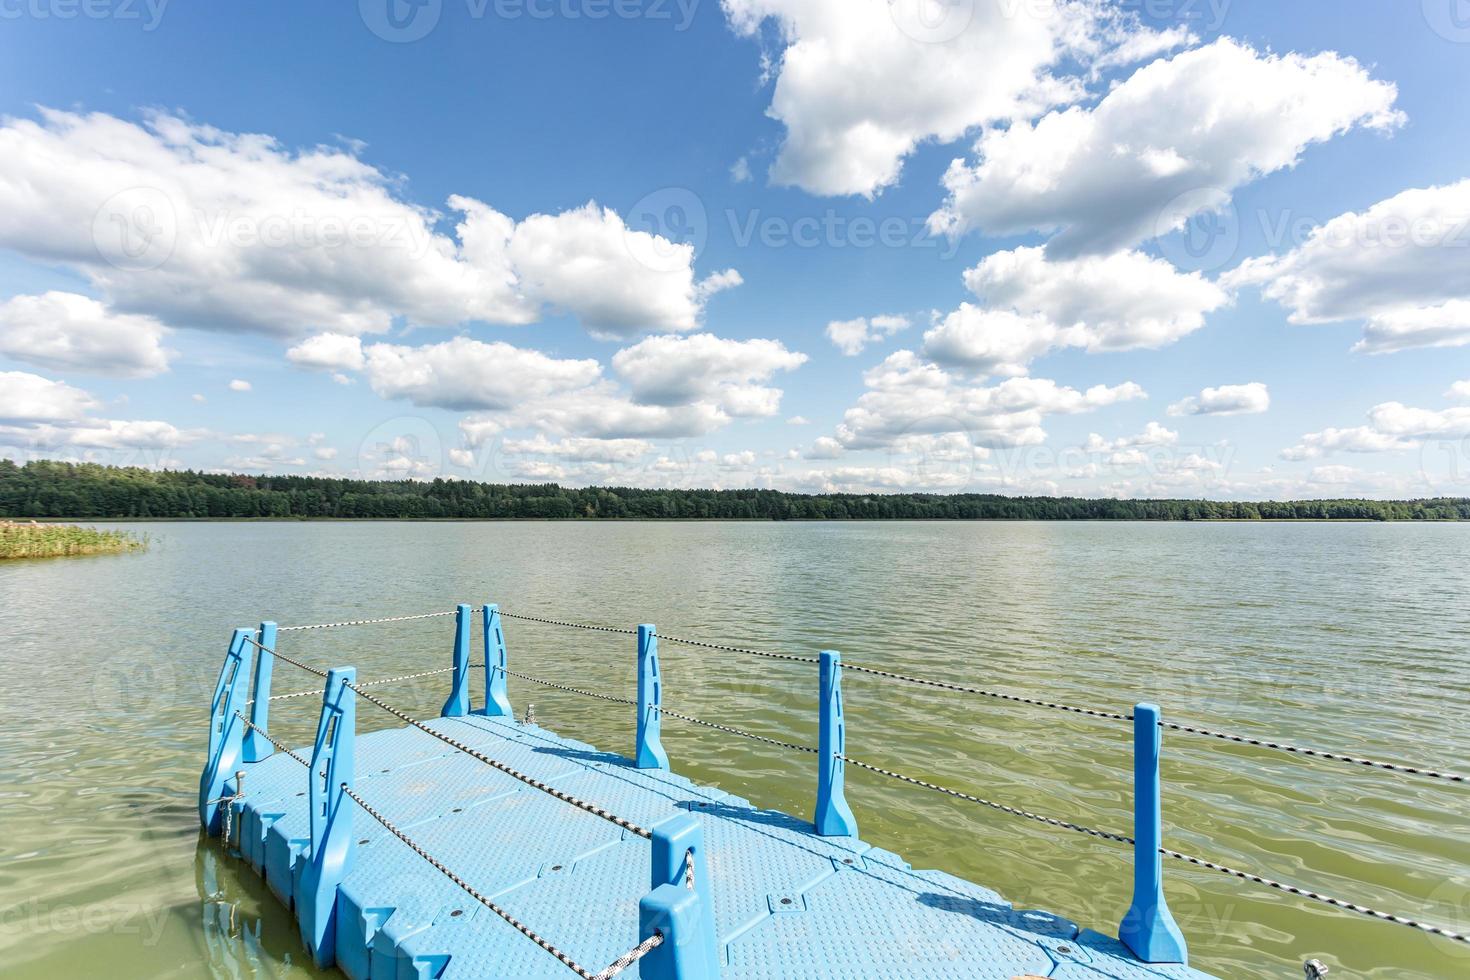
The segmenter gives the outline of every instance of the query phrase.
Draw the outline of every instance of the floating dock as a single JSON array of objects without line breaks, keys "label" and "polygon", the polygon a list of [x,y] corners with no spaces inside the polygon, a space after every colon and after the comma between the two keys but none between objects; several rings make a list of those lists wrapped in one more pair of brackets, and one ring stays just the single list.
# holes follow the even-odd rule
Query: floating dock
[{"label": "floating dock", "polygon": [[[1135,900],[1121,927],[1122,940],[1043,911],[1017,909],[991,889],[936,870],[915,870],[898,855],[863,842],[843,791],[844,748],[839,655],[779,658],[816,664],[821,721],[819,746],[800,746],[679,715],[687,720],[810,754],[815,770],[812,819],[765,809],[672,773],[661,744],[662,688],[654,627],[618,631],[635,635],[640,678],[636,700],[568,689],[634,707],[636,733],[632,758],[616,755],[515,718],[507,696],[508,659],[499,609],[489,605],[436,615],[456,615],[452,666],[431,673],[450,674],[441,718],[415,720],[370,688],[404,678],[359,683],[352,668],[321,670],[281,654],[275,624],[235,631],[213,699],[208,763],[200,781],[200,815],[207,832],[221,835],[296,916],[304,943],[320,966],[336,965],[353,980],[562,977],[709,980],[716,978],[965,978],[969,980],[1211,980],[1188,966],[1185,943],[1162,898],[1160,855],[1184,857],[1161,848],[1157,710],[1143,704],[1123,719],[1135,722],[1135,834],[1131,838],[1050,822],[1135,846]],[[280,660],[322,677],[320,722],[313,746],[287,747],[269,733],[269,702],[315,692],[271,695],[272,669]],[[359,707],[397,717],[404,727],[358,734]],[[471,666],[468,653],[475,611],[483,624],[484,661]],[[470,670],[484,670],[485,705],[469,704]],[[929,785],[978,804],[1000,805]]]}]

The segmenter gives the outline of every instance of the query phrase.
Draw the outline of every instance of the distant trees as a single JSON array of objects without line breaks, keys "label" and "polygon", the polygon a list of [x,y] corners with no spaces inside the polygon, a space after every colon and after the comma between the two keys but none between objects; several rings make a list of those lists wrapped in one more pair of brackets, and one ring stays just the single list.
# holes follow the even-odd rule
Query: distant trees
[{"label": "distant trees", "polygon": [[894,519],[991,520],[1470,520],[1470,498],[1447,498],[1396,501],[1340,500],[1234,502],[1194,500],[1131,500],[1052,497],[1011,497],[989,494],[791,494],[770,490],[654,490],[620,487],[565,488],[555,484],[494,484],[440,478],[429,482],[357,480],[298,476],[255,476],[187,471],[164,471],[48,461],[18,464],[0,459],[0,518],[310,518],[611,519],[883,520]]}]

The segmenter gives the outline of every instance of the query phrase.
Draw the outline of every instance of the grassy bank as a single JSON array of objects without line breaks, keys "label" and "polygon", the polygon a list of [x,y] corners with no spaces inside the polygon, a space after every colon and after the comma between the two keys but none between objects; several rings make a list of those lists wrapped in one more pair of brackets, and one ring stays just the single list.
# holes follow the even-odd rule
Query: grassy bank
[{"label": "grassy bank", "polygon": [[110,531],[87,527],[0,521],[0,559],[119,553],[145,548],[148,539],[123,531]]}]

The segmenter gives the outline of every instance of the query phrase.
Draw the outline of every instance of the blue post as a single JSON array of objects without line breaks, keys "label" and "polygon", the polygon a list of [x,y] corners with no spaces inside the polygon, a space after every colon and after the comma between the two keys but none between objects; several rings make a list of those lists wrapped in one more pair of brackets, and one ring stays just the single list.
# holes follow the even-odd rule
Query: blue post
[{"label": "blue post", "polygon": [[659,671],[656,628],[651,624],[642,624],[637,627],[638,674],[635,764],[640,769],[669,769],[669,759],[661,743],[661,683]]},{"label": "blue post", "polygon": [[245,762],[254,763],[268,758],[274,753],[274,747],[264,735],[268,730],[270,696],[272,684],[274,653],[277,641],[277,624],[271,621],[261,622],[259,633],[260,648],[257,652],[254,675],[254,692],[250,715],[251,728],[245,733],[243,756]]},{"label": "blue post", "polygon": [[819,713],[819,765],[817,798],[814,820],[816,831],[821,836],[856,836],[858,832],[855,816],[845,799],[844,780],[845,728],[842,703],[840,653],[836,651],[821,651],[820,656]]},{"label": "blue post", "polygon": [[451,692],[441,711],[441,717],[463,717],[469,712],[468,674],[471,626],[471,606],[467,604],[458,604],[456,615],[456,628],[453,655],[453,670]]},{"label": "blue post", "polygon": [[1187,946],[1183,935],[1167,906],[1162,884],[1162,809],[1160,763],[1162,736],[1159,706],[1142,702],[1134,708],[1134,784],[1135,819],[1134,892],[1132,904],[1120,926],[1119,938],[1142,962],[1187,964]]},{"label": "blue post", "polygon": [[309,806],[310,850],[299,862],[300,876],[295,885],[295,901],[302,940],[311,951],[318,967],[325,968],[335,964],[337,888],[350,869],[355,846],[352,815],[355,805],[342,789],[353,784],[356,695],[344,685],[356,682],[356,668],[348,667],[329,671],[310,768],[308,802]]},{"label": "blue post", "polygon": [[244,725],[236,714],[244,709],[248,688],[247,678],[250,670],[254,648],[248,641],[252,631],[239,627],[234,632],[212,697],[208,755],[206,765],[201,775],[198,801],[201,824],[210,835],[218,833],[222,826],[220,799],[236,793],[235,774],[242,759]]},{"label": "blue post", "polygon": [[[663,942],[640,963],[640,975],[646,980],[719,980],[720,958],[715,931],[711,883],[702,840],[702,827],[692,816],[679,815],[664,822],[654,829],[652,843],[652,891],[640,901],[640,942],[649,938],[656,931],[663,935]],[[686,858],[691,852],[694,865],[694,888],[686,886]]]},{"label": "blue post", "polygon": [[500,613],[497,604],[487,604],[483,608],[485,679],[486,700],[483,712],[484,716],[513,718],[513,711],[509,701],[507,687],[508,652],[504,638]]}]

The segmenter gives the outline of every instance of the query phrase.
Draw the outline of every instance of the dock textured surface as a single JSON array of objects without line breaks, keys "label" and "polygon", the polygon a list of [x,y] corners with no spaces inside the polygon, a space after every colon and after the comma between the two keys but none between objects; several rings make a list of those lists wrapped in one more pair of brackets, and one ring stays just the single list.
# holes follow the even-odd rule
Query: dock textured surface
[{"label": "dock textured surface", "polygon": [[[1213,980],[1190,967],[1140,964],[1117,941],[1045,912],[1018,910],[993,891],[939,871],[913,870],[901,857],[853,838],[819,837],[808,820],[772,811],[665,771],[636,769],[628,759],[507,719],[472,716],[428,722],[429,726],[521,771],[650,828],[685,811],[703,824],[724,978],[897,978],[1007,980],[1025,975],[1071,980]],[[477,889],[583,964],[606,964],[637,944],[638,902],[650,889],[650,842],[518,781],[411,727],[358,736],[354,788],[370,804]],[[573,974],[349,802],[354,811],[355,861],[338,894],[338,967],[352,978],[543,978],[563,980]],[[306,770],[279,751],[267,760],[245,766],[247,795],[234,804],[232,844],[288,903],[291,877],[308,837]],[[637,963],[620,976],[638,977]]]}]

